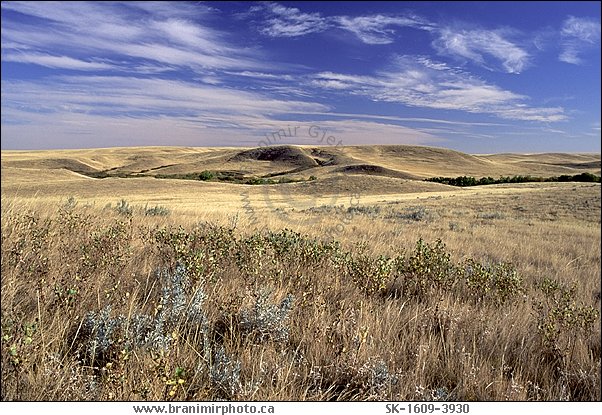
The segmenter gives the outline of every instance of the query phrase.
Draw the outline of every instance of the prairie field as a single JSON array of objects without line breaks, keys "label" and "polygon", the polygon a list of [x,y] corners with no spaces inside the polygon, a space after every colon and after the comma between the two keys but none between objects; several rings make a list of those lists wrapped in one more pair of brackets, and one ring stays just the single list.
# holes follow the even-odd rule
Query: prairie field
[{"label": "prairie field", "polygon": [[[124,400],[356,401],[371,400],[420,401],[599,401],[601,385],[601,195],[599,182],[546,181],[542,178],[584,174],[600,175],[600,154],[505,154],[471,155],[445,149],[414,146],[360,146],[338,147],[280,146],[259,148],[208,148],[154,147],[37,151],[2,151],[2,250],[1,255],[2,401]],[[523,176],[542,180],[458,187],[424,179],[461,176],[497,178]]]}]

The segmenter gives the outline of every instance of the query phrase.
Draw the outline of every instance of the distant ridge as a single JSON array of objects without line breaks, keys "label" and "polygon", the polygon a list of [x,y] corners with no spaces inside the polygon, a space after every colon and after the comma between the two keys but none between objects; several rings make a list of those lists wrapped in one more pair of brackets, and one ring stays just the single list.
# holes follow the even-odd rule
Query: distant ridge
[{"label": "distant ridge", "polygon": [[318,162],[308,155],[304,149],[298,147],[288,146],[272,146],[249,149],[238,153],[229,159],[229,161],[248,161],[252,160],[263,161],[267,161],[287,163],[292,165],[306,167],[315,167],[320,166]]},{"label": "distant ridge", "polygon": [[586,172],[600,175],[600,154],[584,153],[574,154],[568,153],[472,155],[449,149],[408,145],[316,146],[281,145],[277,146],[250,148],[141,147],[69,150],[13,151],[2,151],[2,163],[3,175],[10,168],[11,176],[19,171],[28,171],[28,177],[37,172],[41,182],[59,169],[98,178],[110,178],[155,177],[198,180],[202,172],[212,172],[214,179],[233,178],[229,183],[239,184],[252,179],[269,178],[284,185],[308,180],[311,175],[314,185],[337,176],[336,185],[341,184],[341,176],[348,179],[374,181],[379,177],[398,180],[393,182],[386,181],[389,187],[404,180],[417,181],[425,178],[466,176],[498,178],[502,176],[527,175],[543,177],[578,174]]},{"label": "distant ridge", "polygon": [[421,179],[418,176],[407,173],[386,168],[381,166],[369,164],[361,164],[357,165],[353,165],[341,167],[333,171],[344,173],[357,174],[362,174],[380,176],[412,180],[417,180]]}]

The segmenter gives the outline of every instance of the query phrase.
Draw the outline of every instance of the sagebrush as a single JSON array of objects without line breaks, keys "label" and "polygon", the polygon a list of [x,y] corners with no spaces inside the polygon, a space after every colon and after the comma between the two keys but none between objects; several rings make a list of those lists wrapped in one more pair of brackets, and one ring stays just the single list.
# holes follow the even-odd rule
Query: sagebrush
[{"label": "sagebrush", "polygon": [[454,259],[442,240],[416,241],[413,250],[398,249],[394,255],[370,251],[365,244],[347,244],[314,238],[289,230],[251,232],[204,222],[191,227],[161,222],[162,213],[137,212],[123,200],[116,209],[95,211],[68,202],[51,215],[29,210],[2,214],[2,400],[11,400],[479,400],[600,400],[600,331],[599,300],[578,297],[575,289],[548,277],[535,281],[524,279],[513,264],[483,262],[470,258]]}]

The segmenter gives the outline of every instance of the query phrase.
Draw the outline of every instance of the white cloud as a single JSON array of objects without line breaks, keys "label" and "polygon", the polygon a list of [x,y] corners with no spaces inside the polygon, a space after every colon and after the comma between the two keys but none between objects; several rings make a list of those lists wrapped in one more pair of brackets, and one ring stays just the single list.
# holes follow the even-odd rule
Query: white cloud
[{"label": "white cloud", "polygon": [[[266,133],[291,125],[307,126],[314,124],[343,140],[344,144],[389,143],[423,144],[438,142],[439,138],[429,133],[388,122],[400,120],[361,120],[361,116],[340,120],[329,116],[329,108],[319,103],[270,98],[258,93],[238,91],[227,88],[172,80],[101,76],[71,76],[54,78],[45,82],[11,81],[2,83],[2,136],[3,148],[88,147],[127,145],[256,145]],[[312,137],[302,138],[297,144],[311,144]],[[311,120],[313,114],[321,114],[321,120]],[[277,120],[281,115],[286,115],[289,121]],[[294,121],[301,118],[305,121]]]},{"label": "white cloud", "polygon": [[481,29],[471,30],[457,30],[449,28],[444,28],[439,31],[439,38],[432,44],[440,54],[469,60],[487,68],[489,64],[487,57],[491,57],[500,62],[503,70],[509,73],[520,73],[528,66],[530,56],[524,49],[507,39],[506,33],[499,30],[485,30]]},{"label": "white cloud", "polygon": [[31,111],[61,112],[65,108],[82,113],[94,113],[117,116],[167,116],[174,117],[207,114],[261,115],[311,111],[322,111],[329,108],[321,104],[290,100],[280,100],[264,96],[257,93],[241,91],[210,85],[171,80],[112,76],[72,76],[56,78],[51,81],[38,82],[22,81],[5,81],[2,86],[3,108],[8,107],[18,108],[23,103],[27,103]]},{"label": "white cloud", "polygon": [[[240,145],[240,141],[269,130],[274,122],[273,118],[286,114],[301,114],[305,112],[322,112],[330,110],[327,106],[317,103],[273,98],[259,93],[239,91],[228,88],[204,84],[172,80],[109,76],[65,76],[39,81],[2,81],[2,131],[3,147],[18,146],[18,140],[29,141],[34,148],[33,140],[37,140],[39,145],[60,146],[71,140],[92,140],[86,146],[142,145],[159,144],[188,145],[222,145],[226,136],[229,145]],[[46,140],[49,144],[39,144],[40,140]]]},{"label": "white cloud", "polygon": [[88,71],[89,70],[101,70],[116,69],[115,65],[104,62],[94,62],[86,61],[65,56],[55,56],[39,53],[12,53],[14,54],[3,53],[2,60],[7,61],[23,63],[30,63],[46,67]]},{"label": "white cloud", "polygon": [[393,42],[394,29],[389,28],[392,26],[403,27],[416,27],[424,29],[428,29],[430,26],[419,19],[415,18],[396,16],[373,15],[371,16],[361,16],[357,17],[341,16],[336,17],[335,20],[338,24],[340,28],[351,32],[357,36],[361,41],[367,44],[388,44]]},{"label": "white cloud", "polygon": [[322,72],[313,76],[309,83],[313,86],[329,89],[343,90],[347,90],[351,93],[358,92],[358,87],[363,88],[378,86],[379,82],[374,77],[368,76],[352,75],[329,72]]},{"label": "white cloud", "polygon": [[260,32],[271,37],[294,37],[323,32],[329,29],[338,28],[352,33],[365,44],[392,44],[395,33],[394,27],[412,27],[431,31],[432,25],[424,20],[415,16],[376,15],[362,16],[347,16],[343,15],[333,16],[324,16],[319,13],[304,13],[293,7],[286,7],[276,3],[270,3],[263,6],[253,6],[250,12],[266,12],[268,16],[260,28]]},{"label": "white cloud", "polygon": [[119,119],[109,116],[91,114],[62,113],[53,115],[52,119],[46,115],[35,117],[28,113],[28,123],[3,125],[1,131],[2,145],[3,149],[86,148],[124,146],[172,145],[181,146],[212,146],[216,145],[237,146],[250,138],[247,130],[227,128],[207,128],[205,125],[175,118],[125,118]]},{"label": "white cloud", "polygon": [[564,21],[561,33],[563,36],[572,37],[591,44],[596,44],[600,42],[601,30],[599,21],[587,18],[579,18],[571,16],[566,20]]},{"label": "white cloud", "polygon": [[561,44],[562,50],[559,56],[559,60],[568,63],[578,65],[584,63],[580,55],[600,45],[601,32],[600,21],[587,18],[579,18],[571,16],[564,21],[561,31]]},{"label": "white cloud", "polygon": [[565,48],[561,53],[558,58],[560,61],[576,65],[579,65],[583,63],[582,59],[578,57],[578,52],[575,48],[571,47],[569,48]]},{"label": "white cloud", "polygon": [[251,71],[243,71],[237,72],[229,71],[225,71],[225,73],[232,75],[252,78],[266,80],[284,80],[289,81],[294,79],[291,75],[284,74],[270,73]]},{"label": "white cloud", "polygon": [[310,81],[311,85],[316,87],[330,89],[341,90],[350,89],[351,85],[339,79],[314,79]]},{"label": "white cloud", "polygon": [[311,125],[319,126],[321,131],[333,136],[344,145],[375,144],[432,144],[443,141],[438,137],[430,133],[393,124],[348,120],[312,121],[281,121],[263,117],[244,119],[244,127],[232,128],[227,117],[195,119],[161,118],[125,118],[117,119],[107,116],[90,114],[68,113],[55,114],[52,118],[44,114],[34,114],[28,113],[29,121],[28,125],[16,124],[2,125],[1,136],[3,149],[79,148],[125,146],[170,145],[193,146],[258,146],[268,133],[294,126],[299,126],[299,138],[281,143],[314,145],[319,144],[318,138],[309,136],[308,129]]},{"label": "white cloud", "polygon": [[465,73],[428,60],[404,56],[397,59],[393,68],[379,73],[375,76],[359,76],[326,72],[316,74],[310,82],[312,85],[334,90],[343,91],[350,94],[366,96],[373,100],[403,104],[409,106],[490,114],[506,119],[551,122],[567,119],[561,107],[531,107],[526,104],[528,97],[506,90],[473,77]]},{"label": "white cloud", "polygon": [[[334,136],[337,142],[341,139],[342,145],[379,144],[434,144],[445,140],[433,134],[416,129],[389,123],[376,122],[357,120],[348,120],[341,120],[315,121],[303,124],[307,125],[314,125],[319,126],[321,131]],[[312,144],[311,140],[306,144]]]},{"label": "white cloud", "polygon": [[[128,61],[143,59],[147,67],[186,67],[200,72],[210,69],[264,69],[272,67],[257,49],[232,45],[224,40],[226,34],[205,26],[201,22],[208,8],[201,4],[177,2],[147,4],[140,2],[113,3],[75,2],[58,2],[51,4],[43,2],[2,2],[2,48],[4,60],[16,60],[25,49],[31,54],[44,55],[60,55],[55,50],[61,50],[62,62],[55,59],[54,64],[71,65],[72,69],[91,70],[93,65],[78,65],[68,59],[90,62],[103,62],[108,55],[112,60],[128,62],[127,66],[137,68]],[[5,18],[5,11],[14,11],[47,20],[45,25],[30,25]],[[29,59],[29,63],[48,64],[49,59]],[[119,69],[125,70],[126,64]]]},{"label": "white cloud", "polygon": [[[331,117],[338,117],[358,119],[365,119],[386,120],[400,122],[422,123],[433,124],[441,124],[457,126],[480,126],[491,127],[508,126],[509,124],[482,122],[472,122],[456,121],[441,119],[424,118],[414,117],[405,117],[391,116],[367,114],[351,113],[339,113],[329,112],[327,113],[315,113],[317,115],[323,115]],[[306,113],[309,114],[315,114],[313,113]]]},{"label": "white cloud", "polygon": [[[102,143],[102,137],[127,137],[122,128],[142,143],[190,143],[196,133],[215,144],[223,137],[231,137],[231,146],[284,123],[277,118],[307,118],[315,114],[331,119],[323,122],[359,143],[376,134],[394,142],[396,138],[410,143],[412,133],[422,142],[433,141],[437,137],[417,134],[444,130],[408,129],[395,123],[416,122],[420,119],[353,114],[340,121],[341,114],[329,114],[330,107],[316,102],[322,91],[361,96],[375,101],[395,103],[408,106],[494,115],[503,119],[551,122],[567,119],[561,107],[537,107],[528,97],[474,77],[457,69],[426,57],[400,57],[386,70],[369,75],[328,72],[307,75],[308,67],[272,63],[259,49],[231,43],[229,34],[204,25],[210,8],[204,4],[176,2],[160,3],[129,2],[123,3],[57,2],[2,2],[2,60],[80,71],[86,75],[91,71],[117,70],[120,76],[80,76],[46,78],[38,82],[2,80],[2,137],[14,140],[19,136],[46,137],[44,130],[58,138],[80,133]],[[400,27],[422,30],[440,38],[433,43],[441,54],[462,58],[486,67],[517,74],[529,66],[530,56],[513,38],[519,34],[504,30],[456,30],[442,28],[411,15],[325,16],[319,13],[304,13],[296,8],[270,3],[251,7],[268,16],[260,30],[272,37],[294,37],[331,30],[343,30],[366,44],[385,44],[393,42]],[[579,64],[587,45],[600,44],[599,22],[569,17],[563,26],[562,59]],[[25,18],[19,21],[8,19],[6,11],[14,11],[46,20],[44,25],[29,25]],[[181,71],[195,81],[187,82],[156,78],[169,71]],[[434,123],[463,124],[455,121],[426,120]]]},{"label": "white cloud", "polygon": [[178,44],[195,49],[199,49],[208,52],[221,53],[228,48],[219,42],[219,38],[216,33],[184,19],[178,18],[179,19],[170,18],[152,22],[151,27],[160,33],[164,34],[169,41]]},{"label": "white cloud", "polygon": [[265,7],[270,16],[266,21],[264,26],[259,29],[264,34],[273,37],[294,37],[325,31],[329,26],[328,19],[323,18],[319,13],[302,13],[299,9],[291,7],[285,7],[276,3],[268,3]]},{"label": "white cloud", "polygon": [[268,16],[260,29],[263,34],[273,37],[294,37],[336,29],[344,30],[353,34],[365,44],[378,45],[390,44],[394,42],[397,29],[406,27],[429,32],[439,37],[433,42],[433,46],[440,54],[468,60],[492,70],[499,69],[509,73],[520,73],[530,65],[530,55],[526,50],[510,39],[515,34],[506,29],[492,30],[479,29],[469,30],[457,30],[450,27],[443,27],[418,16],[410,15],[377,15],[356,16],[340,15],[327,17],[317,13],[303,13],[298,8],[286,7],[276,3],[272,3],[262,6],[253,6],[251,12],[267,12]]}]

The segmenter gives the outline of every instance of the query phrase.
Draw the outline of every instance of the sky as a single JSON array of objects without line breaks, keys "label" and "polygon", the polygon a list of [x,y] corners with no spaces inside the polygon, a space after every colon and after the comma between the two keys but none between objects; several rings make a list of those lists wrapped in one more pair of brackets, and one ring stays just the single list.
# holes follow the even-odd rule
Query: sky
[{"label": "sky", "polygon": [[601,105],[600,2],[557,1],[543,2],[143,2],[1,2],[1,149],[46,149],[130,146],[260,146],[268,144],[340,145],[407,144],[450,148],[469,153],[601,152]]}]

